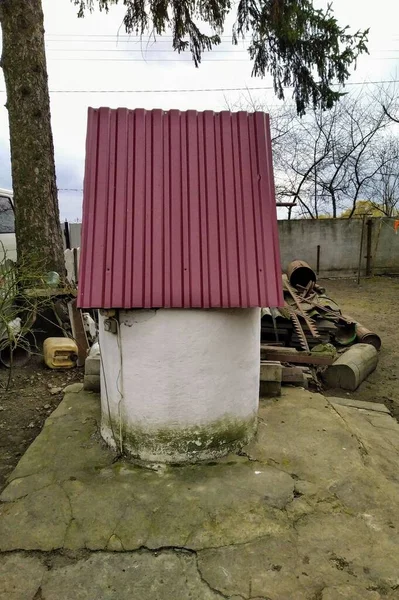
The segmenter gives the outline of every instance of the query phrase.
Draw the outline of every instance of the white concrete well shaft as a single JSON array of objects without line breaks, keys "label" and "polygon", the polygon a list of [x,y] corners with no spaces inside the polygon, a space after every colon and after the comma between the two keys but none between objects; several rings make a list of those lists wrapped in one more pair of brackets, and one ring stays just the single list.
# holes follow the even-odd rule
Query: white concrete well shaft
[{"label": "white concrete well shaft", "polygon": [[[245,309],[171,309],[119,311],[115,321],[107,321],[107,315],[100,315],[100,343],[103,366],[101,376],[102,436],[112,447],[121,448],[130,456],[146,461],[172,463],[193,462],[212,459],[238,449],[252,438],[256,429],[259,393],[260,347],[260,308]],[[110,326],[116,333],[105,330]]]}]

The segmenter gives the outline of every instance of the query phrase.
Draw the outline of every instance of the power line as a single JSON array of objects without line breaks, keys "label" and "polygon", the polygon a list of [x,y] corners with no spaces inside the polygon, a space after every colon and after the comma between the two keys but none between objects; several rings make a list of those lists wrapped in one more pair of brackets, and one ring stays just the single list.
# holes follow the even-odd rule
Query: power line
[{"label": "power line", "polygon": [[[70,44],[87,43],[96,44],[100,43],[107,44],[116,44],[120,43],[127,44],[149,44],[153,45],[162,44],[173,44],[173,38],[171,37],[167,39],[163,37],[161,38],[130,38],[132,37],[121,38],[116,36],[112,39],[86,39],[85,37],[72,39],[67,39],[63,38],[57,39],[51,39],[45,36],[46,43],[52,43],[56,44],[61,43]],[[225,44],[230,43],[235,46],[239,46],[243,44],[249,44],[250,40],[243,39],[238,40],[237,44],[233,43],[232,37],[224,39],[221,38],[221,44]]]},{"label": "power line", "polygon": [[[133,39],[119,40],[121,39],[105,40],[97,39],[93,40],[85,39],[57,39],[52,40],[45,37],[45,44],[66,44],[70,45],[85,44],[89,44],[93,45],[100,44],[110,44],[117,45],[122,44],[131,46],[136,45],[155,47],[162,44],[167,44],[171,47],[173,40],[158,39],[154,40]],[[220,44],[215,44],[214,48],[227,45],[235,48],[239,48],[251,44],[250,40],[242,40],[235,44],[231,39],[226,41],[222,40]],[[397,51],[397,48],[393,47],[387,48],[374,48],[370,51],[375,52],[386,52]],[[395,40],[395,44],[399,43],[399,39],[397,42]]]},{"label": "power line", "polygon": [[[125,34],[55,34],[47,33],[44,38],[49,41],[60,42],[64,41],[68,43],[85,40],[89,40],[92,42],[96,43],[102,39],[107,40],[114,41],[122,40],[138,42],[169,43],[175,38],[171,35],[162,35],[146,33],[141,35]],[[252,37],[250,35],[246,37],[238,37],[237,42],[240,43],[248,43],[252,41]],[[233,34],[219,35],[220,40],[233,41]],[[391,41],[395,43],[399,40],[399,36],[394,35],[384,39],[387,41]]]},{"label": "power line", "polygon": [[[92,90],[88,89],[84,90],[50,90],[50,93],[71,94],[84,94],[88,93],[99,94],[107,93],[105,94],[144,93],[191,93],[214,92],[247,91],[259,91],[274,90],[274,86],[268,86],[250,87],[245,87],[218,88],[174,89],[146,89],[128,90],[124,89],[108,90],[104,89],[100,90]],[[368,81],[358,82],[347,82],[344,86],[363,86],[385,84],[399,83],[399,79],[391,80]],[[4,93],[7,91],[1,88],[0,93]],[[283,89],[292,89],[292,86],[286,87]],[[338,84],[331,84],[337,86]]]},{"label": "power line", "polygon": [[[193,63],[193,59],[162,59],[164,58],[158,59],[130,58],[70,58],[64,57],[56,58],[48,57],[47,60],[56,61],[81,62],[129,62],[154,63],[167,62],[182,63],[187,62]],[[247,64],[248,60],[246,59],[217,59],[201,59],[201,64],[205,62],[209,63],[214,62],[246,62]]]},{"label": "power line", "polygon": [[[168,50],[164,49],[158,49],[154,48],[150,50],[146,48],[136,49],[125,48],[123,49],[106,49],[95,48],[90,49],[84,48],[85,49],[75,48],[70,49],[66,48],[47,48],[48,52],[108,52],[106,53],[113,52],[136,53],[152,53],[150,52],[159,53],[175,53],[176,51],[172,49]],[[247,55],[248,50],[235,50],[229,49],[227,50],[213,49],[205,52],[213,53],[228,53],[232,54],[236,53],[239,54],[246,53]],[[186,52],[190,52],[188,49]]]},{"label": "power line", "polygon": [[[137,62],[148,63],[152,62],[156,63],[165,62],[170,62],[181,63],[188,62],[193,63],[193,59],[181,59],[181,60],[173,58],[150,59],[150,60],[143,58],[101,58],[103,57],[95,58],[89,58],[81,57],[77,58],[61,57],[54,58],[50,56],[47,60],[56,61],[81,62]],[[201,59],[201,64],[205,62],[209,63],[214,62],[249,62],[249,59],[239,59],[215,58],[213,59]],[[373,60],[399,60],[399,57],[370,57],[369,55],[368,59]]]},{"label": "power line", "polygon": [[[47,48],[48,54],[62,52],[69,53],[73,52],[86,53],[114,53],[137,54],[141,54],[145,57],[157,54],[175,54],[174,49],[166,50],[168,49],[145,48],[138,49],[124,48],[110,49],[92,48],[88,49],[74,48],[70,49],[64,48]],[[235,54],[242,55],[244,54],[248,56],[248,49],[238,50],[229,49],[227,50],[214,49],[202,53],[205,55],[213,55],[219,53],[229,54],[231,56]],[[50,55],[49,59],[54,60],[82,60],[86,61],[97,60],[134,60],[138,61],[140,59],[113,59],[102,57],[92,59],[83,57],[75,58],[64,57],[52,58]],[[370,60],[399,60],[399,56],[399,50],[391,50],[398,54],[397,56],[384,57],[384,56],[370,56],[364,57]],[[178,62],[185,62],[177,59],[153,59],[154,62],[161,62],[164,60],[172,60]],[[214,59],[213,60],[221,61],[238,60],[236,59],[229,59]],[[185,61],[191,63],[191,59]],[[239,59],[239,62],[243,62],[243,59]],[[206,59],[204,60],[207,62],[211,62]],[[189,50],[184,51],[187,53],[188,54]]]},{"label": "power line", "polygon": [[[142,40],[146,39],[153,40],[158,40],[157,34],[153,35],[148,33],[142,35],[120,34],[53,34],[49,33],[44,37],[49,38],[47,37],[64,38],[62,37],[70,38],[74,38],[78,37],[85,38],[114,38],[119,39],[123,38],[132,39]],[[172,35],[159,35],[159,39],[166,40],[172,40],[174,39]],[[221,39],[232,39],[232,35],[222,35],[218,37]],[[239,41],[243,39],[240,36]]]}]

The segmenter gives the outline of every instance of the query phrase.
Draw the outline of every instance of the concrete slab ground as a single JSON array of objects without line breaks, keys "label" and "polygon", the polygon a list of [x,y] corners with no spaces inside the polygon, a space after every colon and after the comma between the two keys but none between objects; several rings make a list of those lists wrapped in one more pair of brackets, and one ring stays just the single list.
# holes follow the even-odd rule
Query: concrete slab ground
[{"label": "concrete slab ground", "polygon": [[284,388],[282,397],[261,403],[258,437],[241,453],[210,464],[149,470],[117,458],[99,439],[99,396],[72,385],[61,404],[46,422],[42,432],[21,459],[0,498],[0,600],[219,600],[392,600],[399,597],[399,426],[387,413],[330,402],[322,396],[296,388]]}]

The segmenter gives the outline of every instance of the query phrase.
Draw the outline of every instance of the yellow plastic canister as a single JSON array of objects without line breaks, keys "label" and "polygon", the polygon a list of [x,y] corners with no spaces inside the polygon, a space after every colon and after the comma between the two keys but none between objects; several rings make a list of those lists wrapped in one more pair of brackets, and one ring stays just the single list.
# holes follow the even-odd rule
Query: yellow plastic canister
[{"label": "yellow plastic canister", "polygon": [[76,366],[78,355],[78,348],[76,342],[70,338],[60,337],[51,337],[53,338],[48,338],[44,341],[43,350],[45,364],[52,369],[69,369]]}]

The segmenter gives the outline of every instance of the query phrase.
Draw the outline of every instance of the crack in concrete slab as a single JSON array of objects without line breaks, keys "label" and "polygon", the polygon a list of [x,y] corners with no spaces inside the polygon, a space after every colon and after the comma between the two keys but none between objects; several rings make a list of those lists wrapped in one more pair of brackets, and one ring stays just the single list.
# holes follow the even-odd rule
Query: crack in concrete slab
[{"label": "crack in concrete slab", "polygon": [[[332,423],[332,432],[338,434],[338,442],[344,440],[343,445],[348,445],[354,458],[354,466],[359,472],[343,469],[343,473],[330,470],[327,461],[324,471],[318,468],[310,473],[300,471],[302,479],[291,471],[295,470],[294,463],[287,462],[288,467],[284,468],[284,460],[281,466],[277,461],[254,458],[259,453],[268,456],[267,448],[263,451],[262,447],[247,446],[238,456],[244,456],[241,460],[236,457],[232,459],[237,466],[225,473],[226,487],[223,479],[220,489],[214,487],[214,478],[210,479],[210,488],[213,494],[211,503],[203,502],[207,488],[199,487],[188,495],[186,505],[188,513],[192,513],[192,506],[191,502],[194,498],[196,511],[187,523],[180,524],[180,517],[176,510],[184,502],[180,492],[192,483],[193,476],[190,470],[188,479],[172,476],[171,480],[176,492],[169,493],[168,489],[162,488],[162,495],[159,487],[146,487],[146,480],[139,476],[134,480],[132,485],[144,486],[142,493],[136,490],[137,498],[135,498],[134,487],[130,488],[130,478],[128,488],[122,486],[120,491],[109,491],[114,484],[118,485],[122,478],[114,474],[120,471],[112,472],[109,479],[116,478],[107,483],[110,487],[106,489],[105,499],[116,497],[117,502],[108,515],[103,512],[108,510],[105,503],[98,510],[98,520],[102,529],[100,534],[96,531],[93,539],[90,543],[95,546],[95,541],[99,539],[97,547],[90,551],[87,547],[88,542],[84,542],[81,538],[86,537],[91,540],[90,527],[92,517],[91,502],[98,489],[94,486],[89,495],[81,501],[79,483],[86,485],[93,481],[103,483],[97,477],[98,472],[92,468],[80,471],[70,467],[67,454],[62,451],[61,455],[65,455],[66,472],[76,475],[84,474],[81,482],[78,476],[77,485],[68,483],[68,477],[63,478],[61,473],[52,469],[39,471],[11,479],[9,483],[14,481],[15,493],[20,488],[24,495],[8,502],[12,503],[17,502],[36,492],[54,486],[57,502],[54,507],[54,521],[58,528],[56,549],[42,553],[56,570],[64,560],[60,557],[73,554],[72,564],[84,560],[83,556],[87,557],[99,553],[104,553],[106,561],[108,555],[113,554],[127,555],[143,552],[153,555],[144,560],[152,564],[152,557],[165,552],[185,553],[195,558],[198,572],[197,576],[193,558],[181,558],[178,562],[190,566],[190,571],[196,583],[200,589],[200,593],[230,600],[271,600],[264,596],[253,596],[257,587],[262,593],[264,588],[268,592],[269,582],[261,586],[257,579],[257,575],[253,574],[253,591],[249,578],[251,573],[244,572],[244,585],[241,580],[225,581],[222,577],[214,579],[212,572],[205,566],[206,560],[214,558],[203,555],[208,551],[238,548],[237,555],[241,555],[240,547],[244,548],[258,542],[260,546],[266,553],[269,539],[275,538],[275,544],[286,544],[290,543],[292,548],[287,559],[293,572],[300,574],[302,558],[309,552],[306,543],[312,534],[312,525],[313,521],[325,515],[334,520],[336,515],[339,520],[344,515],[354,518],[347,521],[349,530],[353,530],[355,535],[361,519],[365,521],[369,528],[374,528],[374,518],[377,525],[386,524],[378,511],[374,515],[372,508],[383,510],[384,506],[378,504],[379,496],[376,496],[375,505],[370,506],[371,517],[367,521],[368,514],[360,514],[364,503],[358,504],[361,508],[354,502],[354,509],[349,501],[345,508],[345,494],[354,494],[354,501],[361,495],[362,491],[361,483],[367,486],[367,472],[369,471],[370,481],[374,482],[371,471],[372,467],[381,474],[381,469],[375,468],[373,459],[375,451],[377,456],[382,456],[383,452],[380,447],[384,449],[384,453],[391,454],[390,445],[394,449],[396,457],[397,451],[388,438],[388,445],[385,440],[385,430],[389,427],[382,427],[370,421],[368,416],[364,417],[366,421],[358,424],[350,412],[342,410],[342,414],[326,400],[329,410],[324,410],[327,419]],[[262,500],[263,484],[260,480],[264,477],[265,484],[268,489],[274,489],[274,483],[268,480],[269,475],[278,482],[282,480],[283,490],[280,495],[281,503],[277,506],[269,505],[274,509],[271,513],[272,525],[278,524],[278,528],[270,533],[263,533],[268,525],[269,507],[258,508],[264,501]],[[255,518],[259,518],[261,523],[265,522],[265,528],[257,526],[256,520],[250,528],[243,529],[244,533],[237,536],[234,532],[235,525],[246,510],[246,498],[250,496],[248,505],[251,510],[254,505]],[[379,573],[379,561],[383,560],[383,550],[373,549],[373,556],[369,562],[375,558],[377,562],[375,580],[380,576],[382,582],[386,577],[391,585],[387,590],[396,590],[391,584],[396,582],[395,573],[391,576],[392,568],[385,571],[381,568]],[[245,481],[251,481],[251,475],[246,476],[242,479],[234,477],[237,472],[257,472],[256,469],[266,472],[263,476],[258,478],[257,487],[246,490]],[[223,490],[234,498],[233,488],[238,490],[237,518],[234,522],[235,513],[230,521],[231,512],[235,509],[236,504],[227,502],[219,502],[219,495]],[[370,548],[376,545],[375,530],[363,535],[359,543],[367,545],[367,540]],[[330,494],[328,486],[339,483],[343,488],[342,501],[334,494]],[[322,569],[323,565],[319,568],[317,561],[313,568],[313,580],[320,584],[319,573],[323,574]],[[53,523],[51,510],[47,510],[47,506],[53,506],[49,504],[43,508],[44,519],[42,523]],[[215,532],[202,534],[202,528],[207,526],[207,515],[212,522],[208,526],[215,526]],[[341,556],[339,542],[335,542],[331,533],[331,548],[334,547],[337,555]],[[216,529],[219,520],[223,526],[226,513],[228,517],[227,522],[229,529],[223,530]],[[15,520],[10,524],[18,523],[19,515],[19,505],[10,508],[16,515]],[[34,484],[39,485],[51,477],[56,480],[34,490]],[[368,574],[363,577],[367,584],[371,585],[373,575]],[[25,495],[25,488],[30,486],[29,478],[32,478],[33,490]],[[155,546],[163,542],[177,542],[178,545]],[[95,469],[109,469],[110,465],[103,465],[99,458],[99,466]],[[130,528],[137,525],[139,531],[130,536]],[[317,555],[319,549],[315,547],[310,553],[311,559]],[[24,509],[30,510],[30,498],[23,503]],[[42,496],[39,492],[36,503],[40,510]],[[39,541],[33,536],[34,543],[38,546],[48,547]],[[215,552],[216,562],[215,569],[219,568],[219,553]],[[40,462],[35,457],[31,464],[35,468]],[[16,538],[15,546],[21,547],[21,538]],[[255,497],[254,502],[251,496],[253,492],[260,495],[259,500]],[[233,594],[233,588],[240,587],[240,594]],[[293,493],[289,494],[291,487],[295,490],[298,485],[297,496]],[[247,547],[243,553],[249,556],[252,549]],[[197,485],[203,485],[203,480],[194,478]],[[37,576],[33,585],[35,589],[41,576]],[[281,476],[276,476],[279,471],[285,474],[287,481]],[[65,543],[74,548],[72,551],[64,548]],[[96,454],[89,464],[92,465],[98,459]],[[319,591],[312,586],[312,592],[307,592],[310,596],[315,592]],[[369,468],[365,468],[367,457],[369,452]],[[149,493],[156,497],[156,500],[149,500]],[[28,480],[19,486],[18,479]],[[354,571],[362,568],[355,562]],[[330,453],[333,466],[335,458],[334,454]],[[389,437],[395,441],[394,430]],[[125,516],[128,522],[126,530],[124,524]],[[225,469],[229,469],[232,462],[228,462]],[[359,476],[359,486],[356,482],[355,476]],[[84,544],[87,551],[78,548]],[[20,552],[25,549],[21,549],[8,552]],[[299,592],[300,582],[295,584]],[[62,492],[57,492],[58,486],[62,488]],[[342,531],[345,525],[346,521],[342,521]],[[294,447],[291,456],[296,456]],[[227,570],[230,570],[229,563],[226,563]],[[394,493],[390,487],[387,492]],[[46,491],[43,495],[51,497]],[[326,460],[330,459],[326,451]],[[381,486],[381,495],[385,491]],[[71,482],[77,477],[70,477]],[[81,467],[78,460],[77,469]],[[244,540],[237,543],[233,540]],[[4,510],[3,502],[0,510]],[[230,556],[230,552],[226,551],[226,555]],[[368,427],[369,423],[375,430]],[[68,502],[64,499],[64,493],[67,498]],[[81,527],[88,530],[80,531]],[[244,539],[247,537],[255,536],[250,539]],[[319,427],[324,426],[324,420]],[[129,548],[130,542],[134,548]],[[226,595],[227,589],[231,595]],[[389,529],[387,534],[393,533]],[[28,553],[35,555],[35,551]],[[359,451],[362,461],[358,456]],[[291,483],[288,476],[292,477]],[[363,418],[359,413],[359,419]],[[305,434],[309,430],[305,428]],[[355,522],[358,517],[359,523]],[[162,561],[167,559],[163,556]],[[24,466],[22,473],[26,470]],[[216,501],[212,504],[214,497]],[[232,555],[236,556],[233,550]],[[337,531],[341,531],[338,526]],[[202,575],[201,568],[205,576]]]},{"label": "crack in concrete slab", "polygon": [[173,496],[173,492],[172,492],[168,495],[167,495],[163,503],[158,508],[156,512],[152,511],[151,512],[151,519],[150,524],[145,542],[145,545],[149,540],[153,532],[154,528],[155,521],[158,513],[165,507],[166,507],[170,500]]},{"label": "crack in concrete slab", "polygon": [[109,538],[106,544],[105,549],[107,551],[115,551],[110,548],[110,542],[112,538],[116,538],[116,539],[119,543],[122,549],[122,552],[126,552],[126,550],[123,544],[121,539],[117,534],[113,533]]},{"label": "crack in concrete slab", "polygon": [[74,514],[73,511],[72,502],[69,495],[62,485],[63,482],[59,482],[61,483],[58,483],[59,488],[63,491],[68,501],[70,513],[70,517],[69,521],[66,525],[66,526],[63,543],[63,547],[65,547],[65,543],[67,538],[68,533],[72,524],[75,520]]},{"label": "crack in concrete slab", "polygon": [[[41,491],[47,488],[52,486],[57,483],[56,481],[52,481],[52,482],[28,492],[25,494],[23,494],[12,500],[1,500],[0,498],[0,505],[3,504],[11,504],[18,501],[26,498],[30,495],[37,492]],[[5,487],[3,491],[5,491],[6,490],[8,486]],[[17,478],[12,481],[15,481],[20,478]]]},{"label": "crack in concrete slab", "polygon": [[127,503],[121,515],[117,521],[110,535],[106,544],[105,548],[108,548],[108,546],[112,537],[114,536],[118,538],[120,542],[123,549],[125,551],[124,546],[121,539],[120,538],[116,533],[116,531],[120,524],[124,518],[131,504]]},{"label": "crack in concrete slab", "polygon": [[57,471],[49,469],[43,468],[42,469],[36,472],[30,473],[26,475],[20,476],[16,476],[12,478],[12,474],[13,475],[15,471],[13,472],[7,480],[6,485],[4,489],[6,489],[7,486],[14,481],[18,480],[22,480],[39,475],[45,473],[57,473],[55,472]]},{"label": "crack in concrete slab", "polygon": [[[233,592],[233,594],[226,594],[219,589],[212,586],[209,582],[205,577],[202,572],[198,562],[198,553],[195,552],[195,561],[197,570],[200,578],[203,583],[207,586],[209,590],[216,594],[220,597],[226,600],[236,599],[247,600],[272,600],[268,597],[262,596],[252,596],[252,581],[249,582],[249,587],[248,596],[244,596],[237,592]],[[230,546],[236,546],[234,543]]]},{"label": "crack in concrete slab", "polygon": [[262,462],[257,459],[250,456],[249,453],[248,453],[242,449],[237,452],[238,457],[239,456],[242,456],[247,458],[249,462],[255,462],[263,464]]},{"label": "crack in concrete slab", "polygon": [[[392,428],[388,427],[383,427],[385,426],[378,425],[372,422],[372,420],[365,418],[366,421],[373,427],[377,429],[382,429],[388,431],[397,432],[397,429]],[[374,418],[375,420],[375,417]]]},{"label": "crack in concrete slab", "polygon": [[42,591],[42,586],[40,585],[38,589],[32,599],[33,600],[43,600]]},{"label": "crack in concrete slab", "polygon": [[[259,595],[253,596],[252,581],[249,582],[248,591],[248,595],[232,591],[228,594],[211,584],[204,575],[199,564],[199,558],[200,552],[180,546],[161,546],[157,548],[149,548],[146,545],[124,553],[130,555],[147,553],[154,556],[158,556],[165,553],[185,554],[192,557],[201,583],[210,591],[218,597],[227,600],[272,600],[269,596]],[[71,556],[71,552],[66,554],[62,551],[58,550],[49,552],[30,552],[29,555],[34,555],[38,556],[43,564],[47,567],[47,571],[43,573],[40,584],[32,600],[42,600],[42,587],[48,571],[56,573],[58,567],[63,565],[52,564],[55,556],[64,557],[71,566],[80,562],[88,560],[92,555],[99,554],[107,554],[108,552],[101,550],[93,551],[82,555],[82,551],[76,551],[76,556]],[[399,586],[375,581],[374,585],[371,581],[369,585],[366,589],[373,591],[381,591],[383,587],[385,592],[398,590]],[[322,598],[323,592],[327,589],[336,589],[333,587],[323,585],[316,589],[310,600],[318,600]],[[299,568],[302,556],[299,553],[297,542],[294,543],[297,557],[297,563],[295,569]],[[332,554],[331,561],[343,561],[344,570],[346,570],[347,562]],[[25,552],[17,551],[1,553],[2,554],[27,555]],[[230,548],[244,544],[229,544]],[[340,563],[337,568],[342,571]],[[356,576],[353,572],[347,571],[352,575]],[[49,561],[48,556],[52,557]]]},{"label": "crack in concrete slab", "polygon": [[[208,589],[214,593],[221,598],[223,598],[226,600],[230,600],[231,596],[230,594],[228,595],[225,594],[218,589],[211,586],[211,584],[207,581],[202,572],[199,565],[198,560],[198,554],[196,553],[194,554],[195,558],[195,563],[198,574],[202,583],[208,587]],[[246,598],[240,594],[234,594],[235,597],[244,600],[249,600],[249,598]]]},{"label": "crack in concrete slab", "polygon": [[[366,421],[374,428],[378,430],[381,430],[395,432],[395,429],[390,428],[388,427],[384,427],[377,425],[370,420],[366,418]],[[389,440],[390,439],[385,437],[383,442],[387,442],[394,450],[395,454],[399,454],[399,449]]]},{"label": "crack in concrete slab", "polygon": [[362,462],[365,466],[368,466],[368,462],[365,458],[369,453],[364,443],[361,439],[353,430],[349,424],[329,399],[328,397],[324,397],[326,401],[332,410],[336,413],[340,420],[344,423],[345,427],[350,434],[356,439],[358,444],[360,457]]},{"label": "crack in concrete slab", "polygon": [[293,473],[292,473],[287,469],[282,468],[276,465],[280,464],[279,462],[271,458],[267,459],[259,459],[252,457],[249,453],[242,449],[237,453],[239,456],[243,456],[247,458],[251,462],[255,462],[260,465],[274,469],[279,472],[283,473],[290,476],[297,481],[306,481],[305,479],[301,479],[300,477]]}]

